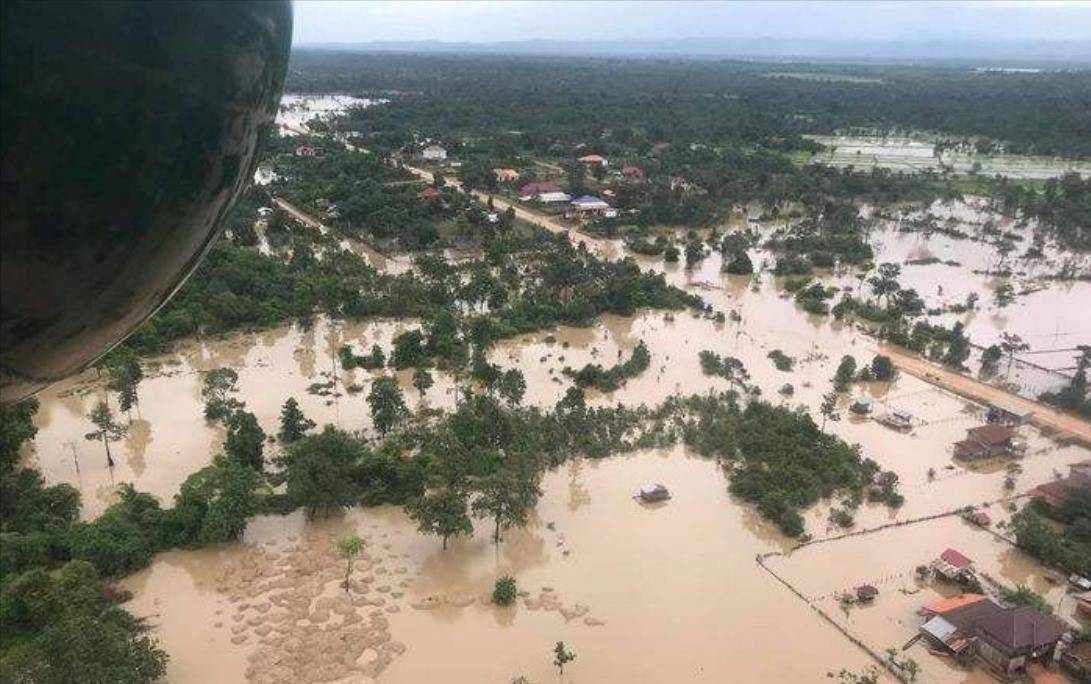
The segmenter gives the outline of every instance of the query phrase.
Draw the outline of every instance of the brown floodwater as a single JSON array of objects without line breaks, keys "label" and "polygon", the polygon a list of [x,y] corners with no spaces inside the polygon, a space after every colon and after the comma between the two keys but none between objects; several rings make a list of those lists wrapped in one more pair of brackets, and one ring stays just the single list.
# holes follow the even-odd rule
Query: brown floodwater
[{"label": "brown floodwater", "polygon": [[[732,499],[716,462],[693,457],[680,447],[596,461],[576,460],[547,475],[535,519],[495,549],[484,531],[442,553],[437,539],[419,536],[400,510],[388,507],[355,510],[335,519],[308,522],[300,515],[254,520],[241,543],[223,549],[161,553],[151,567],[124,581],[136,593],[130,608],[157,624],[156,634],[171,656],[170,681],[305,681],[300,673],[395,682],[505,682],[522,673],[534,681],[551,680],[550,647],[561,638],[579,654],[564,676],[572,681],[820,681],[828,671],[866,666],[867,657],[755,564],[756,554],[789,548],[789,543],[748,506]],[[89,411],[106,395],[93,370],[42,393],[38,434],[27,453],[50,482],[71,482],[84,494],[84,517],[93,518],[112,502],[118,483],[129,482],[169,503],[183,480],[218,453],[224,433],[201,416],[201,374],[221,366],[238,370],[240,396],[269,435],[276,432],[283,400],[293,395],[311,420],[365,433],[372,428],[366,397],[372,378],[392,371],[340,370],[335,349],[348,343],[361,355],[378,343],[389,356],[394,335],[420,326],[413,320],[332,321],[319,316],[312,326],[284,325],[261,332],[190,341],[150,365],[126,438],[113,446],[116,468],[108,469],[102,444],[85,440]],[[802,312],[768,272],[752,278],[722,275],[717,254],[692,270],[639,256],[637,260],[732,316],[722,323],[687,312],[640,311],[633,316],[602,316],[589,327],[560,327],[503,341],[490,350],[492,362],[526,373],[528,403],[550,407],[572,383],[561,370],[592,362],[611,367],[643,340],[651,353],[651,368],[612,393],[588,392],[592,404],[656,404],[668,396],[730,389],[726,380],[702,375],[697,356],[703,348],[740,358],[767,400],[816,409],[844,353],[868,363],[876,351],[874,341],[855,326]],[[968,504],[987,505],[994,520],[1006,520],[1010,500],[1091,455],[1084,447],[1058,445],[1032,427],[1020,428],[1030,447],[1013,491],[1005,490],[1005,461],[968,466],[952,459],[950,445],[982,420],[982,408],[903,373],[894,382],[857,385],[840,400],[841,418],[826,427],[899,476],[906,503],[899,511],[866,504],[855,513],[858,529],[950,511]],[[872,236],[881,262],[933,257],[964,265],[903,266],[903,277],[934,307],[978,291],[982,309],[961,316],[974,340],[1020,330],[1037,351],[1081,341],[1079,314],[1091,298],[1087,283],[1052,285],[999,311],[990,302],[995,279],[969,272],[993,259],[982,243],[877,230]],[[1042,567],[954,518],[811,547],[775,560],[813,597],[911,566],[941,540],[954,539],[1001,581],[1042,587]],[[851,615],[882,649],[916,632],[913,602],[922,597],[883,589],[883,602]],[[330,539],[353,528],[370,540],[369,558],[357,572],[361,586],[343,601]],[[905,435],[847,413],[849,395],[868,395],[880,413],[897,407],[915,415],[915,427]],[[453,406],[452,379],[437,371],[435,384],[421,400],[405,371],[395,373],[411,408]],[[511,573],[528,593],[514,609],[498,609],[479,600],[501,573]],[[637,505],[630,495],[644,480],[663,482],[675,498],[654,510]],[[837,533],[826,520],[833,502],[823,502],[806,513],[807,531],[818,537]],[[778,371],[767,356],[775,348],[796,359],[792,372]],[[410,257],[380,255],[387,271],[412,268]],[[934,681],[970,681],[933,662]],[[857,287],[858,278],[848,273],[822,276],[845,287]],[[309,385],[332,382],[325,395],[308,392]],[[972,218],[973,208],[950,209]],[[769,257],[754,249],[755,264]],[[274,663],[281,650],[292,658]]]}]

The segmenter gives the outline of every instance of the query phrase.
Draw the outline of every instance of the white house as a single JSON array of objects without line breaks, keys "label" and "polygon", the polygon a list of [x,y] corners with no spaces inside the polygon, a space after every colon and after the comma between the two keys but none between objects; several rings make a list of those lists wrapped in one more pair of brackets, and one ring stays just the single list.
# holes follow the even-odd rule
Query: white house
[{"label": "white house", "polygon": [[421,150],[421,158],[427,161],[439,161],[447,159],[447,153],[446,149],[438,145],[429,145]]},{"label": "white house", "polygon": [[539,202],[547,204],[556,203],[566,203],[571,200],[571,196],[563,192],[558,191],[556,192],[545,192],[538,194],[537,198]]},{"label": "white house", "polygon": [[617,210],[601,199],[593,196],[584,196],[571,201],[570,207],[566,213],[566,217],[570,218],[585,219],[594,216],[603,216],[609,218],[617,217]]}]

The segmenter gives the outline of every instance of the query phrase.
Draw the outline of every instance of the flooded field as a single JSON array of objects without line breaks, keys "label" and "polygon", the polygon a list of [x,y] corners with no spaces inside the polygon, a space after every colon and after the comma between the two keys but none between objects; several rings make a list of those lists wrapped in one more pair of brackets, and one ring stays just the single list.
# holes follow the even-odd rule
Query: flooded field
[{"label": "flooded field", "polygon": [[1060,176],[1071,171],[1086,175],[1091,174],[1091,163],[1057,158],[999,154],[983,155],[946,151],[936,155],[933,143],[911,138],[885,137],[826,136],[808,136],[831,150],[815,155],[814,161],[837,167],[854,166],[858,168],[878,167],[907,172],[947,169],[960,174],[974,172],[990,176],[998,174],[1020,179],[1045,179]]},{"label": "flooded field", "polygon": [[[126,580],[137,596],[131,607],[157,624],[172,655],[170,674],[182,682],[250,672],[250,681],[306,681],[265,677],[266,650],[274,647],[299,672],[290,640],[308,626],[348,632],[340,616],[344,599],[366,617],[378,610],[394,648],[351,646],[306,660],[306,670],[336,672],[335,661],[345,667],[344,681],[360,681],[380,653],[406,649],[381,670],[380,682],[507,682],[521,674],[536,682],[555,680],[550,651],[562,639],[578,654],[564,681],[818,681],[842,668],[863,669],[867,660],[796,598],[783,590],[753,562],[755,554],[777,548],[780,536],[728,496],[716,463],[688,456],[681,449],[598,461],[575,461],[548,475],[534,521],[525,529],[509,532],[498,550],[483,531],[443,552],[437,539],[420,537],[398,509],[380,508],[352,512],[344,518],[305,525],[299,516],[255,521],[245,543],[222,553],[163,554],[152,567]],[[316,598],[299,627],[282,619],[279,579],[297,547],[318,558],[296,584],[334,601],[332,610],[322,611]],[[321,556],[336,535],[352,529],[369,540],[369,561],[359,564],[349,598],[338,587],[340,564]],[[509,609],[481,602],[498,575],[511,573],[527,594]],[[654,508],[638,504],[631,495],[648,478],[661,479],[675,494],[674,500]],[[248,566],[258,579],[241,592],[227,578]],[[784,627],[789,624],[798,641],[791,658],[783,658]],[[266,581],[278,585],[268,593],[258,593]]]},{"label": "flooded field", "polygon": [[[1065,593],[1065,583],[1047,582],[1038,563],[1004,540],[959,518],[952,516],[805,547],[788,555],[770,557],[764,562],[777,575],[787,581],[838,624],[880,654],[893,647],[922,666],[919,681],[972,683],[996,681],[978,668],[963,668],[952,660],[932,655],[920,641],[903,652],[903,646],[915,636],[923,618],[917,614],[923,605],[961,594],[960,587],[937,576],[921,582],[916,578],[915,567],[932,563],[946,548],[954,548],[971,559],[979,576],[1011,585],[1023,584],[1045,597],[1056,615],[1074,625],[1080,625],[1071,596]],[[879,596],[869,605],[843,606],[838,597],[864,583],[879,588]]]},{"label": "flooded field", "polygon": [[[136,595],[128,608],[149,618],[170,657],[169,681],[507,682],[521,674],[536,682],[554,680],[550,649],[560,639],[578,653],[565,681],[824,681],[843,667],[859,671],[873,661],[754,561],[759,554],[788,550],[792,544],[750,506],[731,498],[720,465],[677,447],[597,460],[575,460],[546,474],[541,501],[530,524],[494,547],[484,529],[442,551],[437,538],[421,536],[398,507],[359,508],[337,517],[307,522],[301,514],[252,520],[242,543],[219,549],[161,553],[150,567],[123,581]],[[294,396],[309,419],[368,434],[373,429],[365,397],[374,378],[393,372],[411,409],[453,407],[453,380],[440,373],[422,398],[411,385],[411,371],[343,371],[335,353],[345,343],[361,355],[377,344],[390,356],[394,335],[420,326],[413,320],[336,321],[319,317],[310,326],[290,325],[186,343],[150,364],[127,437],[115,447],[116,468],[109,469],[100,443],[85,440],[90,410],[106,393],[92,370],[40,395],[39,432],[27,454],[50,482],[71,482],[84,494],[84,517],[93,518],[113,501],[117,485],[127,481],[169,503],[184,479],[218,454],[224,433],[202,417],[201,374],[223,366],[239,371],[239,397],[269,435],[276,433],[282,402]],[[557,327],[502,341],[492,348],[490,361],[525,372],[528,404],[551,407],[572,383],[561,370],[594,362],[613,366],[643,340],[652,354],[649,369],[612,393],[588,392],[590,404],[657,404],[668,396],[730,389],[727,380],[702,375],[697,356],[704,348],[741,359],[765,399],[816,410],[844,353],[868,363],[878,348],[858,327],[801,311],[769,272],[750,277],[723,275],[718,254],[691,270],[640,256],[638,262],[705,298],[726,322],[687,312],[639,311],[635,316],[602,316],[587,328]],[[903,373],[892,382],[857,383],[840,401],[840,419],[826,427],[899,476],[906,504],[898,510],[864,503],[855,514],[856,530],[945,513],[969,504],[986,505],[995,523],[1005,521],[1014,498],[1091,455],[1086,447],[1058,444],[1030,426],[1019,429],[1029,445],[1013,490],[1006,489],[1003,460],[967,465],[952,458],[950,445],[983,420],[983,408]],[[901,593],[905,572],[949,546],[960,548],[1002,583],[1025,583],[1059,601],[1041,566],[991,535],[952,517],[813,546],[767,562],[876,650],[902,644],[916,633],[916,608],[944,587]],[[903,283],[916,287],[931,307],[979,293],[981,308],[962,316],[974,341],[989,345],[1004,330],[1023,332],[1035,351],[1091,340],[1080,313],[1091,297],[1089,283],[1053,284],[1000,311],[990,301],[996,279],[985,274],[994,250],[979,242],[899,232],[887,226],[872,235],[878,262],[934,258],[959,264],[903,265]],[[370,543],[348,593],[338,587],[342,569],[331,549],[332,539],[354,530]],[[913,413],[914,429],[902,434],[846,411],[853,395],[868,396],[879,412],[897,408]],[[829,595],[861,581],[877,583],[882,593],[875,605],[843,615]],[[526,593],[513,608],[499,609],[480,600],[498,576],[507,572]],[[913,655],[925,668],[924,682],[980,681],[920,651]],[[633,501],[633,492],[645,481],[663,482],[675,498],[653,509]],[[827,520],[832,501],[806,512],[807,531],[818,538],[840,533]],[[386,271],[408,270],[412,259],[397,255],[372,262]],[[767,355],[776,348],[796,360],[792,372],[778,371]],[[856,274],[822,275],[845,288],[858,284]],[[1029,263],[1017,280],[1036,282],[1037,267]],[[754,250],[755,265],[768,256]],[[319,393],[311,385],[333,382]]]}]

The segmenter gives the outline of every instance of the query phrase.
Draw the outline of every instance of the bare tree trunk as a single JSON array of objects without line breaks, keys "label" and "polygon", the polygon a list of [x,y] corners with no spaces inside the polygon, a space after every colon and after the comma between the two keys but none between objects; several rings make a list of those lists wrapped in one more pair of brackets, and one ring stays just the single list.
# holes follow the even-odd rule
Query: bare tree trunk
[{"label": "bare tree trunk", "polygon": [[113,460],[111,454],[109,447],[109,441],[107,437],[104,432],[103,437],[103,442],[105,447],[107,458],[108,467],[112,469],[115,465]]}]

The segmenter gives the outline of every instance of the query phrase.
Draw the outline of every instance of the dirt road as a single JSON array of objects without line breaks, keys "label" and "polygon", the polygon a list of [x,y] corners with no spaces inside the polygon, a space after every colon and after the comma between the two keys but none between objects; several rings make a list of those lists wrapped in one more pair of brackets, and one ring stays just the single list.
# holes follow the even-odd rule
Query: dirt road
[{"label": "dirt road", "polygon": [[889,345],[880,345],[880,352],[890,357],[896,367],[929,383],[976,401],[988,404],[998,400],[1033,413],[1031,422],[1040,427],[1057,431],[1091,447],[1091,423],[1068,413],[1063,412],[1045,404],[1025,398],[930,362],[897,347]]},{"label": "dirt road", "polygon": [[[304,212],[292,204],[280,198],[273,198],[272,202],[275,206],[306,226],[317,229],[323,234],[328,233],[330,229],[315,217]],[[373,263],[384,263],[391,258],[372,246],[359,240],[352,241],[360,248],[367,252]]]}]

